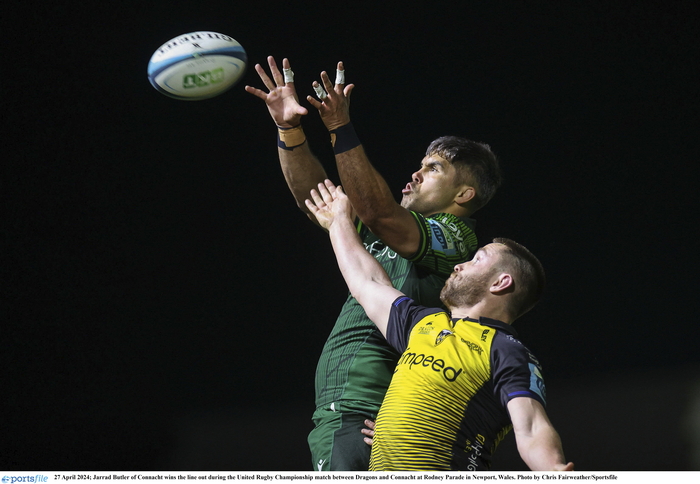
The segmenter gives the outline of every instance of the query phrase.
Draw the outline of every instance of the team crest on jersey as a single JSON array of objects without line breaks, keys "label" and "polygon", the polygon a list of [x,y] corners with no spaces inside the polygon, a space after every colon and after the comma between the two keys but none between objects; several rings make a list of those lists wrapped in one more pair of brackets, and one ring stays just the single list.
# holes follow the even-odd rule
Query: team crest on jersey
[{"label": "team crest on jersey", "polygon": [[435,345],[436,346],[443,342],[446,337],[455,334],[449,330],[442,330],[438,335],[436,338]]}]

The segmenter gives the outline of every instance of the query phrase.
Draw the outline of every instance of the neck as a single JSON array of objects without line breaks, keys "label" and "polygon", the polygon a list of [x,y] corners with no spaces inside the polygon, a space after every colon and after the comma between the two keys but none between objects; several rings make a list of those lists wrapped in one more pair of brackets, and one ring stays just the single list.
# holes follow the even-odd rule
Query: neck
[{"label": "neck", "polygon": [[434,214],[439,213],[448,213],[456,216],[462,218],[466,218],[470,217],[472,212],[466,208],[457,204],[453,204],[453,205],[440,210],[436,210],[429,213],[423,213],[421,214],[427,217]]},{"label": "neck", "polygon": [[513,318],[508,313],[503,310],[502,305],[498,305],[490,304],[485,301],[482,301],[472,306],[465,306],[453,308],[447,308],[450,310],[452,318],[459,319],[467,318],[478,319],[484,317],[501,321],[507,324],[512,324]]}]

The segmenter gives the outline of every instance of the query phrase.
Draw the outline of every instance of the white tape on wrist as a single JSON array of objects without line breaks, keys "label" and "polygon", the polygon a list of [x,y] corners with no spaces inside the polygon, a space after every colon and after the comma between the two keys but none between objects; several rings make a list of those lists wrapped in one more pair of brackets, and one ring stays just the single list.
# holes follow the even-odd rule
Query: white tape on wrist
[{"label": "white tape on wrist", "polygon": [[344,70],[341,70],[337,69],[336,72],[336,77],[335,84],[345,84],[345,75]]},{"label": "white tape on wrist", "polygon": [[292,70],[287,68],[283,68],[284,82],[287,83],[293,83],[294,81],[294,74]]},{"label": "white tape on wrist", "polygon": [[327,97],[327,93],[326,92],[321,85],[315,85],[311,87],[313,87],[319,99],[323,100]]}]

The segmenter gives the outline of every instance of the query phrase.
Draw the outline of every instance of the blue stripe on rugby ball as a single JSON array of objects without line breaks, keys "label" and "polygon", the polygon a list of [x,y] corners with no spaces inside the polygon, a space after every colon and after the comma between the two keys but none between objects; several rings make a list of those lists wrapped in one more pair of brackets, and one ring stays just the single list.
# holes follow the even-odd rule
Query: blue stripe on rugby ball
[{"label": "blue stripe on rugby ball", "polygon": [[247,56],[245,50],[240,46],[232,46],[230,47],[207,50],[199,52],[196,54],[187,54],[171,58],[161,61],[153,61],[149,62],[148,71],[149,75],[154,75],[161,71],[165,67],[175,64],[188,59],[207,56],[208,55],[228,55],[240,59],[247,63]]},{"label": "blue stripe on rugby ball", "polygon": [[149,62],[148,69],[148,76],[153,84],[153,79],[165,69],[180,62],[190,59],[200,57],[204,57],[212,55],[227,55],[241,60],[247,64],[247,56],[245,50],[240,46],[233,46],[223,48],[208,50],[196,53],[198,55],[189,54],[172,58],[158,62]]}]

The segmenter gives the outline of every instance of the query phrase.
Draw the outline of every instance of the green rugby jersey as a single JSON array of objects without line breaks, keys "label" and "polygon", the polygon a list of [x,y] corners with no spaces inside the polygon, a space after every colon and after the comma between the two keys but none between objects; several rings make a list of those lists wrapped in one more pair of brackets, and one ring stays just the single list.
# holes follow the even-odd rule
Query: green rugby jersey
[{"label": "green rugby jersey", "polygon": [[[317,366],[315,383],[317,408],[330,408],[337,411],[349,410],[371,415],[377,413],[390,382],[399,354],[387,344],[386,340],[353,297],[349,295],[325,344]],[[428,217],[412,212],[420,229],[420,248],[410,260],[400,257],[360,222],[357,229],[366,248],[382,265],[391,279],[394,287],[427,306],[440,306],[439,293],[455,265],[470,259],[477,248],[477,239],[473,229],[474,220],[461,218],[445,213],[434,214]]]},{"label": "green rugby jersey", "polygon": [[393,304],[387,332],[387,341],[402,353],[377,419],[369,470],[388,471],[430,471],[484,470],[489,468],[492,454],[499,443],[512,427],[507,405],[511,399],[521,397],[533,398],[545,406],[545,387],[538,361],[518,339],[514,329],[503,322],[486,318],[453,320],[443,309],[422,307],[406,296],[400,296]]}]

